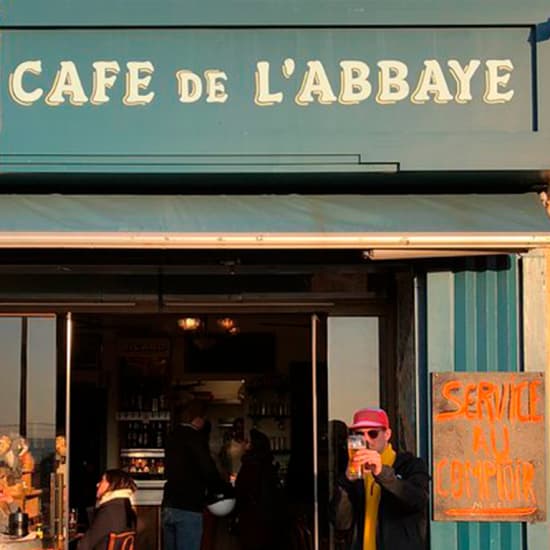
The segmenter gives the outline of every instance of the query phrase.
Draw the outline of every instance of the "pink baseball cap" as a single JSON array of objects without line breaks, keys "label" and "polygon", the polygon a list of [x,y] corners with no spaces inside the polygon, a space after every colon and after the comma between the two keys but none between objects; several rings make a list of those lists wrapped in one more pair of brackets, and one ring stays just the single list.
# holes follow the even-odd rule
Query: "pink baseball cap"
[{"label": "pink baseball cap", "polygon": [[374,428],[380,428],[389,429],[389,421],[387,413],[383,409],[377,408],[365,408],[359,410],[354,413],[352,424],[349,427],[349,429]]}]

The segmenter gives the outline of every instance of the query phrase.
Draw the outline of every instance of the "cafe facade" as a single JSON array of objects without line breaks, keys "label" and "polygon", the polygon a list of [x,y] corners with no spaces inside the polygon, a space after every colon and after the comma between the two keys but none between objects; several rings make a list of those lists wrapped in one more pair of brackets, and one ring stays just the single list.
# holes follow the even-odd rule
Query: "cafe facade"
[{"label": "cafe facade", "polygon": [[[239,420],[268,434],[281,479],[297,517],[288,548],[335,548],[326,505],[342,462],[338,452],[343,427],[362,406],[380,405],[389,411],[396,445],[425,457],[433,476],[429,534],[431,549],[546,549],[550,542],[545,481],[549,443],[543,420],[549,403],[529,392],[528,414],[521,408],[521,388],[541,388],[550,364],[550,95],[550,12],[541,0],[500,2],[499,9],[473,2],[415,6],[393,0],[378,6],[359,1],[252,4],[163,1],[158,3],[97,0],[68,7],[60,0],[38,5],[30,0],[0,1],[0,249],[0,335],[5,383],[0,389],[0,431],[21,463],[15,477],[3,450],[1,478],[29,517],[30,530],[45,548],[66,548],[74,532],[85,525],[85,507],[93,503],[95,482],[105,468],[124,467],[138,480],[138,548],[162,548],[160,509],[164,470],[164,442],[178,405],[193,395],[210,400],[211,447],[224,476],[238,475],[238,468],[224,453]],[[433,378],[454,373],[510,375],[493,399],[509,399],[517,417],[538,421],[535,491],[523,493],[533,511],[507,519],[503,509],[523,510],[520,496],[486,490],[471,501],[468,517],[447,516],[435,509],[437,486],[449,497],[457,477],[441,482],[431,459],[442,456],[432,426]],[[220,521],[213,539],[227,543],[227,525]],[[514,386],[524,372],[532,386]]]}]

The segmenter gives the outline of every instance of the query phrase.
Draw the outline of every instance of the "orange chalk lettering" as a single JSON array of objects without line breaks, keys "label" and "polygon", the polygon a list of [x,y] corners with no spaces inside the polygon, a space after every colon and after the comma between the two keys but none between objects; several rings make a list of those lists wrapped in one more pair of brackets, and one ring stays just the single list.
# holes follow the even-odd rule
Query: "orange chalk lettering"
[{"label": "orange chalk lettering", "polygon": [[456,409],[449,411],[442,412],[436,415],[435,421],[442,421],[447,420],[461,416],[463,413],[461,402],[455,397],[454,392],[462,388],[462,383],[456,380],[452,380],[445,383],[442,388],[441,393],[446,400],[452,404],[456,405]]},{"label": "orange chalk lettering", "polygon": [[507,460],[509,456],[510,448],[510,444],[509,429],[507,425],[502,425],[501,429],[502,437],[502,449],[499,451],[497,447],[496,429],[494,425],[490,429],[491,448],[497,461],[501,462]]},{"label": "orange chalk lettering", "polygon": [[528,389],[528,385],[527,380],[518,384],[515,389],[515,399],[517,403],[517,417],[520,422],[524,423],[529,421],[529,416],[522,414],[522,409],[525,407],[522,407],[523,402],[522,399],[522,393]]},{"label": "orange chalk lettering", "polygon": [[463,480],[464,478],[464,468],[462,463],[458,460],[453,460],[451,463],[451,488],[452,496],[457,499],[461,498],[463,494],[464,486]]},{"label": "orange chalk lettering", "polygon": [[491,383],[486,381],[479,382],[478,391],[478,403],[477,401],[478,418],[483,418],[483,408],[485,407],[489,421],[494,423],[495,416],[494,403],[495,385]]},{"label": "orange chalk lettering", "polygon": [[443,475],[442,470],[446,467],[448,463],[448,459],[444,458],[437,463],[436,468],[435,476],[436,482],[436,488],[437,494],[443,497],[449,496],[449,492],[443,489],[442,482]]},{"label": "orange chalk lettering", "polygon": [[489,447],[482,428],[480,425],[475,425],[473,432],[473,449],[474,453],[478,454],[480,450],[483,450],[486,455],[490,456]]},{"label": "orange chalk lettering", "polygon": [[542,383],[541,379],[536,379],[529,382],[529,413],[530,421],[533,422],[538,423],[543,421],[543,416],[537,414],[537,404],[539,400],[539,395],[538,388]]},{"label": "orange chalk lettering", "polygon": [[503,419],[505,409],[507,404],[509,404],[510,384],[505,384],[500,386],[500,391],[496,393],[495,398],[495,404],[497,412],[496,413],[496,417],[499,421]]},{"label": "orange chalk lettering", "polygon": [[475,412],[471,412],[471,406],[476,405],[476,396],[477,384],[473,383],[467,385],[465,391],[465,395],[463,407],[465,414],[466,419],[472,419],[479,418],[479,407],[476,407]]},{"label": "orange chalk lettering", "polygon": [[528,462],[523,462],[522,467],[522,485],[523,495],[526,500],[531,500],[532,502],[536,502],[536,498],[534,492],[533,486],[533,482],[535,475],[535,470],[533,464]]}]

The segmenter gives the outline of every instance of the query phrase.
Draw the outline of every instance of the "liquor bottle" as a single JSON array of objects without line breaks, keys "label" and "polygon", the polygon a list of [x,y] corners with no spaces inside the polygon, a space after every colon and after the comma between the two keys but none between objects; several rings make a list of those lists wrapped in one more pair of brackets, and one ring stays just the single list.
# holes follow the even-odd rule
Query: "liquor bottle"
[{"label": "liquor bottle", "polygon": [[141,390],[137,393],[136,400],[137,410],[140,412],[144,411],[143,410],[143,394]]},{"label": "liquor bottle", "polygon": [[157,424],[156,439],[156,448],[160,448],[159,449],[163,448],[163,427],[162,422],[158,422]]},{"label": "liquor bottle", "polygon": [[143,426],[142,437],[142,447],[144,448],[148,448],[149,444],[149,439],[148,426],[145,422],[141,425]]}]

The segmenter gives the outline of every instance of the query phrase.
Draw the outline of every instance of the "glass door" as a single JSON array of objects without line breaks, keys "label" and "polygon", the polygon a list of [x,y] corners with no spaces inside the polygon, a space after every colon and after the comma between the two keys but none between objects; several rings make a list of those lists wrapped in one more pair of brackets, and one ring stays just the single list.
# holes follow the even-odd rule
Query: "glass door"
[{"label": "glass door", "polygon": [[315,315],[311,315],[311,368],[312,378],[311,382],[312,398],[312,418],[313,462],[313,501],[314,505],[313,516],[313,550],[319,550],[320,546],[320,526],[323,520],[320,508],[320,494],[319,465],[320,461],[319,450],[319,394],[318,390],[319,386],[320,344],[319,332],[322,327],[320,316]]},{"label": "glass door", "polygon": [[[51,315],[0,315],[0,348],[2,352],[2,383],[0,387],[0,491],[3,498],[0,502],[0,532],[37,539],[37,547],[41,538],[47,547],[62,548],[65,544],[67,467],[66,444],[66,409],[68,320]],[[10,515],[19,510],[24,513],[19,522],[10,521]]]},{"label": "glass door", "polygon": [[354,411],[363,407],[380,405],[381,385],[381,360],[380,355],[381,329],[380,316],[330,316],[321,320],[316,315],[312,325],[312,356],[314,379],[312,383],[316,397],[314,435],[316,443],[315,500],[316,534],[314,542],[314,549],[333,549],[338,548],[334,533],[330,525],[329,504],[334,491],[337,478],[344,474],[347,464],[347,426],[351,422]]}]

